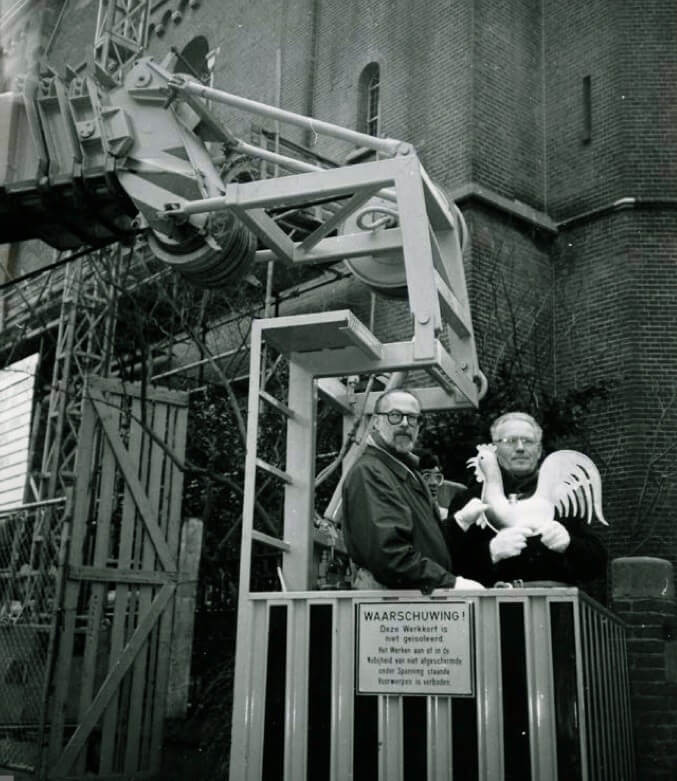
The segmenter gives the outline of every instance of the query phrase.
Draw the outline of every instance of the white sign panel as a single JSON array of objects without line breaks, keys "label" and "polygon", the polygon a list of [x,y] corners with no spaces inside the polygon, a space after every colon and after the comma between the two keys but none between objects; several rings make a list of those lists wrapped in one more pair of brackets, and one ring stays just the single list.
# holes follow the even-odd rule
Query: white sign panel
[{"label": "white sign panel", "polygon": [[34,354],[5,368],[0,370],[0,509],[6,509],[23,504],[28,470],[29,448],[34,387],[38,356]]},{"label": "white sign panel", "polygon": [[358,603],[357,608],[357,694],[414,695],[447,695],[470,696],[473,692],[473,625],[472,604],[463,601],[427,602],[392,602]]}]

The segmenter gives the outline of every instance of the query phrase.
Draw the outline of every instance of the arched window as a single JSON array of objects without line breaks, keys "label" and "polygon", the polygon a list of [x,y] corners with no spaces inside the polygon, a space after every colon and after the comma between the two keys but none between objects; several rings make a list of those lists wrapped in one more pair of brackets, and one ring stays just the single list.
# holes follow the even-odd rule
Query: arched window
[{"label": "arched window", "polygon": [[381,84],[380,69],[378,63],[372,62],[363,69],[359,82],[359,98],[360,102],[359,115],[360,130],[373,136],[378,136],[380,132],[380,113],[380,88]]}]

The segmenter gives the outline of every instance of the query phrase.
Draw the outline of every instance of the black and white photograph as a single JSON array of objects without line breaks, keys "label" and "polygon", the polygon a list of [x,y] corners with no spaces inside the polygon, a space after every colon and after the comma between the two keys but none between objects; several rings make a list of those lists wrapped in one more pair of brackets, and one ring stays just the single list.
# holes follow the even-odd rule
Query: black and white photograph
[{"label": "black and white photograph", "polygon": [[677,781],[677,4],[666,0],[0,0],[0,781]]}]

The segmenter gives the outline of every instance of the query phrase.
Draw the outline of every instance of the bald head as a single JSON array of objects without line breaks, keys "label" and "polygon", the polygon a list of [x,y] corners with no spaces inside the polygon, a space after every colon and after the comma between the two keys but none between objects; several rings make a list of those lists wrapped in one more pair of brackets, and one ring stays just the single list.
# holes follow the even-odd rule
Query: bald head
[{"label": "bald head", "polygon": [[375,405],[374,412],[375,419],[374,428],[382,438],[387,446],[396,452],[401,454],[410,453],[414,448],[419,431],[421,416],[421,406],[416,396],[411,392],[401,389],[393,389],[386,392],[379,397]]}]

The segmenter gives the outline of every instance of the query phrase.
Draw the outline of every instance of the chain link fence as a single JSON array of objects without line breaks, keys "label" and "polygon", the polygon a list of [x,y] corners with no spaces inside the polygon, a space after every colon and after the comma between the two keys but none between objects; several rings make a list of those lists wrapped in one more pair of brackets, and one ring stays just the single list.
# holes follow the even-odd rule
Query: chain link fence
[{"label": "chain link fence", "polygon": [[41,747],[45,737],[45,709],[46,683],[52,654],[60,543],[66,505],[65,500],[58,499],[24,506],[0,513],[0,766],[30,771],[39,768]]}]

